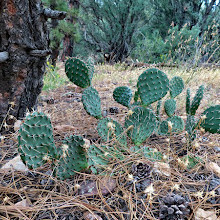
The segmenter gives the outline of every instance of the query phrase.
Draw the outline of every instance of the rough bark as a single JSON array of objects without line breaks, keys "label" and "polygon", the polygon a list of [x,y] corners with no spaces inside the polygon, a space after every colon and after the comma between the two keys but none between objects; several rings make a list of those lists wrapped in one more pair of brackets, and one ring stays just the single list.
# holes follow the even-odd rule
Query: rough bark
[{"label": "rough bark", "polygon": [[0,62],[0,131],[3,123],[8,115],[12,115],[19,119],[23,118],[28,108],[31,112],[36,106],[37,102],[37,98],[40,93],[43,86],[43,75],[45,71],[46,57],[50,52],[48,45],[49,39],[46,21],[49,15],[53,14],[51,11],[45,15],[45,11],[40,0],[0,0],[0,52],[8,52],[8,58],[2,62]]}]

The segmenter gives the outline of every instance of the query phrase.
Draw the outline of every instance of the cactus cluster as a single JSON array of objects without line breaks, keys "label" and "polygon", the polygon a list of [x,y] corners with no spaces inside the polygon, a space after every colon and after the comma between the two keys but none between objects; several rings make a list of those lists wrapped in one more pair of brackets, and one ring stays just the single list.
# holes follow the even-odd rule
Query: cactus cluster
[{"label": "cactus cluster", "polygon": [[[108,165],[109,160],[123,159],[123,150],[127,145],[127,135],[135,145],[134,151],[141,151],[144,156],[149,159],[158,160],[162,159],[161,153],[156,153],[151,149],[144,147],[139,147],[154,131],[161,135],[168,135],[181,132],[186,129],[191,141],[195,138],[195,131],[200,126],[212,133],[220,133],[220,105],[212,106],[205,110],[201,118],[196,122],[195,115],[198,108],[203,97],[204,90],[204,86],[200,86],[191,103],[190,90],[187,90],[186,103],[187,120],[185,125],[181,117],[175,115],[176,107],[176,102],[175,98],[183,91],[184,87],[183,80],[179,77],[174,77],[169,81],[168,77],[162,71],[155,69],[150,69],[145,71],[139,76],[137,84],[137,90],[134,94],[134,103],[131,103],[133,93],[131,89],[125,86],[116,88],[113,93],[113,98],[119,103],[129,108],[124,125],[119,124],[118,122],[108,117],[103,118],[101,112],[101,102],[98,91],[92,87],[92,80],[94,73],[94,62],[89,58],[87,63],[77,58],[71,58],[66,61],[65,70],[70,81],[83,88],[82,101],[84,108],[88,114],[99,120],[97,130],[101,138],[104,142],[108,142],[109,146],[103,146],[100,148],[94,145],[86,148],[83,138],[79,136],[71,136],[66,138],[60,148],[55,146],[53,136],[53,130],[50,120],[45,114],[35,112],[27,116],[20,128],[18,139],[18,150],[23,161],[29,168],[34,169],[50,161],[57,176],[61,179],[66,179],[83,170],[89,167],[95,173],[99,172],[104,167]],[[160,116],[162,103],[162,99],[168,92],[170,97],[164,102],[164,109],[168,117],[162,121]],[[155,113],[151,104],[157,102],[157,108]]]}]

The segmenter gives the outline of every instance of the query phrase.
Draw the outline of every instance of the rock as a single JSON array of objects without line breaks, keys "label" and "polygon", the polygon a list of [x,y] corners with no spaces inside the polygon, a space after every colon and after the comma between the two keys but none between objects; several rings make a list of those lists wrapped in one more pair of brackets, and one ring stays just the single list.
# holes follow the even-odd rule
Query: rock
[{"label": "rock", "polygon": [[15,131],[19,130],[20,126],[21,126],[22,122],[21,120],[17,120],[14,124],[14,131]]},{"label": "rock", "polygon": [[119,112],[119,108],[117,107],[110,107],[109,110],[110,113],[113,114],[118,114]]},{"label": "rock", "polygon": [[9,161],[4,165],[1,168],[1,170],[9,170],[13,168],[13,169],[18,171],[25,172],[29,170],[27,167],[22,161],[20,157],[20,155],[17,156]]},{"label": "rock", "polygon": [[[92,181],[83,183],[82,184],[78,192],[79,195],[90,196],[96,196],[100,194],[98,193],[102,193],[102,195],[106,195],[114,190],[116,186],[116,180],[112,178],[108,177],[105,177],[96,181]],[[98,189],[97,187],[98,185]]]}]

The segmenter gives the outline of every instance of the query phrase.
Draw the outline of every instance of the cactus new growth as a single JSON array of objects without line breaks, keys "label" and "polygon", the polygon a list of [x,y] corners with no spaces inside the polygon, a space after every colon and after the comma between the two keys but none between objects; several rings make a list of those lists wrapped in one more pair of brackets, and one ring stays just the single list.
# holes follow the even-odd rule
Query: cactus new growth
[{"label": "cactus new growth", "polygon": [[101,101],[98,92],[94,88],[90,87],[86,89],[85,89],[83,93],[82,98],[83,105],[88,114],[94,117],[99,119],[102,118],[101,109]]},{"label": "cactus new growth", "polygon": [[132,142],[136,145],[141,145],[153,132],[156,126],[156,117],[153,112],[149,109],[148,109],[141,107],[137,107],[131,111],[133,111],[133,113],[125,119],[125,127],[128,128],[131,126],[133,126],[133,128],[128,130],[127,135],[131,138]]},{"label": "cactus new growth", "polygon": [[94,65],[94,61],[92,57],[89,57],[87,61],[87,65],[89,72],[89,76],[91,82],[95,71]]},{"label": "cactus new growth", "polygon": [[115,139],[115,140],[119,142],[121,145],[126,146],[127,146],[127,142],[125,134],[123,133],[124,131],[121,125],[116,121],[110,118],[104,118],[100,120],[97,127],[98,132],[100,136],[104,142],[111,141],[114,137]]},{"label": "cactus new growth", "polygon": [[66,179],[71,177],[71,176],[75,175],[76,172],[79,172],[88,167],[87,158],[87,154],[83,146],[85,142],[81,136],[71,136],[67,138],[63,141],[63,146],[61,147],[60,158],[57,168],[57,175],[61,180]]},{"label": "cactus new growth", "polygon": [[177,96],[183,91],[184,87],[184,83],[182,78],[178,76],[176,76],[172,78],[170,82],[170,92],[171,98],[175,98]]},{"label": "cactus new growth", "polygon": [[167,93],[169,89],[169,81],[165,73],[157,69],[148,69],[139,76],[137,85],[138,89],[138,93],[140,94],[140,97],[144,106],[147,106],[159,100],[164,97]]},{"label": "cactus new growth", "polygon": [[201,117],[203,117],[201,125],[205,130],[211,133],[220,133],[220,105],[214,105],[216,106],[212,106],[205,110],[202,115],[204,115]]},{"label": "cactus new growth", "polygon": [[173,99],[169,99],[165,101],[164,106],[165,111],[168,116],[170,117],[175,113],[176,107],[176,101]]},{"label": "cactus new growth", "polygon": [[195,96],[194,97],[194,98],[190,106],[190,113],[191,115],[195,115],[196,112],[198,108],[203,97],[204,91],[204,87],[202,84],[197,91]]},{"label": "cactus new growth", "polygon": [[20,154],[22,161],[31,169],[36,168],[41,166],[49,160],[53,161],[53,159],[57,158],[57,150],[54,143],[53,131],[50,119],[43,113],[34,112],[28,115],[25,119],[23,124],[21,126],[19,131],[18,142],[18,151]]},{"label": "cactus new growth", "polygon": [[129,87],[125,86],[121,86],[123,87],[118,87],[114,90],[113,94],[113,98],[114,98],[116,102],[125,106],[128,107],[130,106],[130,104],[132,97],[132,91]]},{"label": "cactus new growth", "polygon": [[186,112],[187,114],[191,114],[191,103],[190,92],[190,88],[187,89],[186,100]]},{"label": "cactus new growth", "polygon": [[183,131],[184,129],[184,122],[182,118],[178,116],[173,116],[171,117],[170,117],[166,120],[161,123],[159,129],[159,134],[164,135],[170,134],[173,133],[179,133]]},{"label": "cactus new growth", "polygon": [[67,76],[71,82],[82,88],[86,88],[90,86],[91,84],[91,74],[92,74],[88,67],[84,62],[77,58],[70,58],[66,61],[65,66],[65,71]]}]

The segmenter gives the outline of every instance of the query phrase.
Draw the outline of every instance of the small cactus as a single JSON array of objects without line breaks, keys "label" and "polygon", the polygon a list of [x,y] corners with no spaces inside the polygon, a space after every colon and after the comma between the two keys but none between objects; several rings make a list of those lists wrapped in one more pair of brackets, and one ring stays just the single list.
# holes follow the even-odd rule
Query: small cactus
[{"label": "small cactus", "polygon": [[113,99],[114,97],[115,101],[127,107],[130,107],[130,103],[132,98],[132,91],[129,87],[123,86],[122,87],[118,87],[114,90],[113,95]]},{"label": "small cactus", "polygon": [[190,106],[190,113],[191,115],[195,115],[198,108],[203,97],[204,91],[204,87],[202,84],[197,91],[195,96],[194,97],[194,98]]},{"label": "small cactus", "polygon": [[138,92],[140,95],[141,100],[144,106],[147,106],[159,100],[164,97],[167,93],[169,89],[169,80],[166,75],[166,74],[161,71],[157,69],[148,69],[139,76],[137,85],[138,89]]},{"label": "small cactus", "polygon": [[70,81],[77,85],[78,86],[82,88],[86,88],[90,86],[91,84],[91,72],[89,72],[89,69],[87,65],[81,60],[77,58],[70,58],[66,61],[65,66],[65,70],[66,74]]},{"label": "small cactus", "polygon": [[173,99],[169,99],[165,101],[164,106],[165,111],[168,116],[170,117],[175,113],[176,107],[176,101]]},{"label": "small cactus", "polygon": [[86,89],[85,89],[82,95],[82,102],[84,107],[88,114],[94,117],[99,119],[102,118],[101,105],[101,101],[98,92],[94,88],[90,87]]},{"label": "small cactus", "polygon": [[128,135],[131,139],[134,144],[139,145],[143,143],[153,132],[156,126],[156,117],[153,112],[149,109],[148,109],[141,107],[136,107],[131,115],[126,118],[125,123],[125,127],[128,128],[131,126],[133,126],[133,128],[129,129],[127,133]]}]

